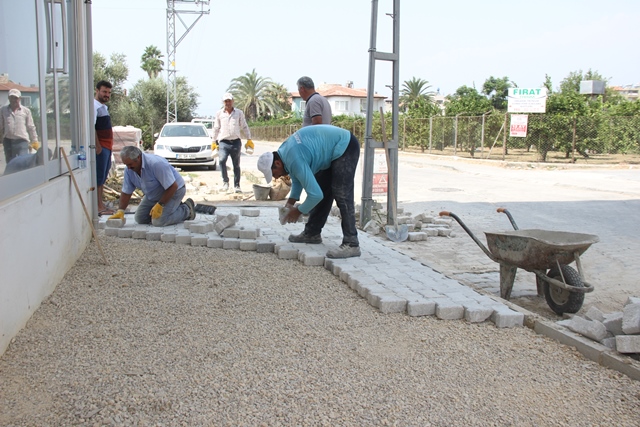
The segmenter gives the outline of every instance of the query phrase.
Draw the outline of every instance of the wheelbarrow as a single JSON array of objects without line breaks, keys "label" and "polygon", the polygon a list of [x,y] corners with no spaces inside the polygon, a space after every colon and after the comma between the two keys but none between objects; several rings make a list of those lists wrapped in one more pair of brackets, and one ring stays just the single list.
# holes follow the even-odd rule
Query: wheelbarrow
[{"label": "wheelbarrow", "polygon": [[[597,235],[534,229],[520,230],[507,209],[499,208],[498,212],[506,214],[514,229],[513,231],[485,233],[488,249],[471,231],[456,214],[446,211],[440,212],[440,216],[448,216],[455,219],[489,258],[500,264],[500,294],[502,298],[509,300],[514,283],[517,267],[536,274],[537,293],[544,296],[550,308],[558,315],[578,312],[582,306],[585,294],[593,291],[594,287],[585,281],[580,256],[594,243],[600,241]],[[567,264],[575,262],[577,270]]]}]

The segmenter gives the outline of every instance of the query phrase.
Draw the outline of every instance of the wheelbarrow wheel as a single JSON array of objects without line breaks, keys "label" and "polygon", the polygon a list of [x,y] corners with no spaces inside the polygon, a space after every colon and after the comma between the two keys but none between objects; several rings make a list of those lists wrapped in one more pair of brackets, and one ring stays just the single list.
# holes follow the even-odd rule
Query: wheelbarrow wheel
[{"label": "wheelbarrow wheel", "polygon": [[[572,292],[544,281],[543,286],[544,295],[548,305],[556,314],[561,315],[565,313],[575,313],[579,311],[583,304],[585,295],[584,293]],[[573,268],[567,265],[561,265],[562,276],[560,270],[556,267],[551,268],[547,274],[548,277],[561,281],[563,281],[562,275],[564,278],[564,282],[568,285],[576,287],[585,287],[578,272]]]}]

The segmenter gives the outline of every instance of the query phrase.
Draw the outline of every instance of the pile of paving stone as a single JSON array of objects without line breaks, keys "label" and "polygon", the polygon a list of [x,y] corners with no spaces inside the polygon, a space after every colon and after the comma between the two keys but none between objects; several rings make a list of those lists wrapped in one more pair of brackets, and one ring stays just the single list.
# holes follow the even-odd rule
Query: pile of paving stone
[{"label": "pile of paving stone", "polygon": [[[448,237],[452,235],[452,220],[448,218],[441,218],[431,213],[421,213],[414,216],[409,212],[404,212],[404,208],[398,207],[397,212],[397,225],[406,225],[408,232],[408,240],[413,242],[418,241],[425,241],[429,237]],[[366,232],[372,235],[380,235],[385,233],[385,227],[387,224],[387,213],[384,209],[381,203],[377,202],[373,204],[372,214],[372,218],[362,229]],[[335,206],[333,215],[339,216],[339,212]],[[357,211],[360,206],[356,206]],[[359,217],[358,212],[355,217]]]},{"label": "pile of paving stone", "polygon": [[583,317],[575,315],[557,323],[583,336],[600,343],[618,352],[632,356],[636,359],[640,359],[640,297],[629,297],[625,303],[622,311],[610,313],[604,313],[595,306],[589,308]]}]

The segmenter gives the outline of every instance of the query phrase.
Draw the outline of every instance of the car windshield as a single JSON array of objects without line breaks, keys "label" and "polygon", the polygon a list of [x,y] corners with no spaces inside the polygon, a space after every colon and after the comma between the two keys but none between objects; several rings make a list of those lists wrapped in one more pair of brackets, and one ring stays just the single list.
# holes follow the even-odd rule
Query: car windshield
[{"label": "car windshield", "polygon": [[173,125],[169,126],[165,126],[162,131],[161,136],[164,137],[207,137],[209,136],[206,130],[203,126],[199,125]]}]

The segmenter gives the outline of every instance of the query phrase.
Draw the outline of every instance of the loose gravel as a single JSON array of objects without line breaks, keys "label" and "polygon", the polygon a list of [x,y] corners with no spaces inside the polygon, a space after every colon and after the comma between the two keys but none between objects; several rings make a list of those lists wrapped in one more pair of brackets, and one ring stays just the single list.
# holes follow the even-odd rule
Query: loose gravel
[{"label": "loose gravel", "polygon": [[105,267],[93,242],[0,358],[0,426],[408,426],[638,426],[640,422],[640,383],[583,358],[578,352],[524,328],[500,329],[490,323],[472,324],[464,322],[381,314],[326,270],[267,254],[104,237],[100,241],[112,265]]}]

